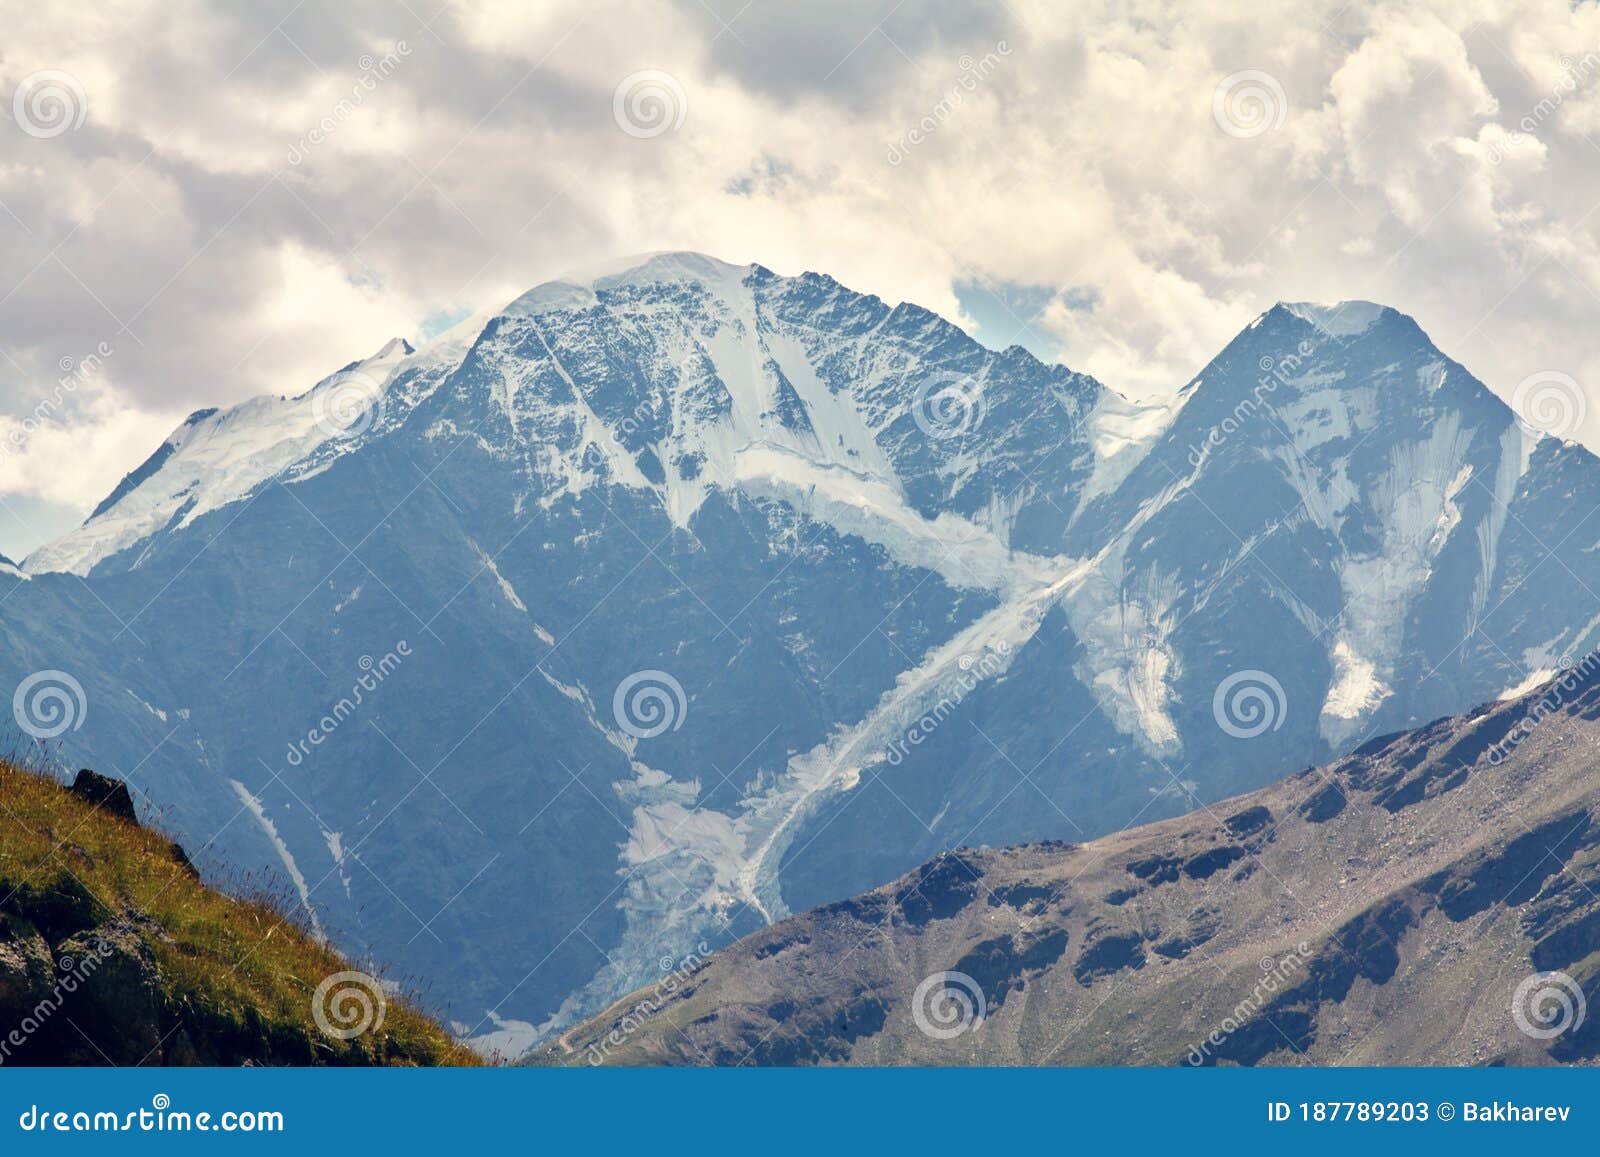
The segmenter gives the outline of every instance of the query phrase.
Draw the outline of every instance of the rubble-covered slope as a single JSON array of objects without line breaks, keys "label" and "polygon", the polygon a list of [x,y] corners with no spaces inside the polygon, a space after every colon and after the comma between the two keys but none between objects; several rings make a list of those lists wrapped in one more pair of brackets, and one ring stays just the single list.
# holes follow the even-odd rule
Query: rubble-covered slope
[{"label": "rubble-covered slope", "polygon": [[1077,844],[953,850],[887,887],[789,919],[639,991],[539,1051],[535,1064],[1538,1064],[1600,1058],[1600,1024],[1590,1010],[1600,991],[1600,656],[1588,662],[1524,697],[1372,742],[1347,758],[1186,816]]}]

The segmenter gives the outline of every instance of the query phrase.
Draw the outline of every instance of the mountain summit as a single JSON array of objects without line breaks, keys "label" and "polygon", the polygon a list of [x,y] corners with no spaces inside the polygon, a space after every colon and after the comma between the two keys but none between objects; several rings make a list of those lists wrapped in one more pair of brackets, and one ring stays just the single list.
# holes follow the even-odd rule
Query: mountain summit
[{"label": "mountain summit", "polygon": [[872,888],[955,845],[1090,837],[1244,791],[1393,731],[1496,697],[1595,643],[1596,533],[1571,513],[1600,508],[1600,472],[1587,450],[1526,433],[1507,409],[1400,313],[1363,306],[1276,306],[1247,328],[1167,406],[1135,406],[1088,378],[1014,348],[995,353],[926,309],[858,293],[819,273],[790,277],[690,254],[664,254],[551,282],[414,350],[393,343],[302,393],[194,415],[83,527],[0,575],[6,679],[71,676],[75,717],[30,728],[160,800],[200,863],[272,869],[334,940],[429,979],[462,1034],[509,1052],[573,1023],[677,961],[795,911]]}]

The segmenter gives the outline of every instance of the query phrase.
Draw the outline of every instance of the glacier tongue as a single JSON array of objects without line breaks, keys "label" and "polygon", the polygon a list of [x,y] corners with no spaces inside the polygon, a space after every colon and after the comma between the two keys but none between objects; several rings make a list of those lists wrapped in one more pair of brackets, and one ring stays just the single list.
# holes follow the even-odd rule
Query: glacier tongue
[{"label": "glacier tongue", "polygon": [[[641,765],[637,781],[617,786],[620,794],[633,805],[633,827],[622,854],[629,873],[622,906],[628,922],[621,944],[609,953],[606,965],[534,1033],[536,1040],[548,1037],[610,1000],[659,976],[666,960],[694,956],[707,941],[717,941],[740,908],[754,909],[769,923],[788,915],[778,871],[782,859],[826,796],[858,788],[864,772],[888,759],[922,718],[940,720],[979,684],[1004,676],[1019,649],[1035,635],[1046,613],[1083,581],[1093,567],[1088,561],[1027,559],[1001,585],[1007,599],[902,673],[867,715],[851,726],[841,726],[821,744],[790,758],[781,773],[760,778],[728,813],[696,805],[700,784],[679,781]],[[495,1039],[492,1033],[476,1043],[485,1048]]]},{"label": "glacier tongue", "polygon": [[1064,567],[1065,559],[1046,559],[1010,549],[992,529],[946,511],[928,520],[909,507],[896,486],[837,465],[819,464],[791,450],[760,442],[736,451],[731,476],[741,490],[752,495],[784,501],[813,520],[883,547],[898,564],[936,572],[951,586],[1006,592],[1034,588]]},{"label": "glacier tongue", "polygon": [[[320,427],[340,374],[305,394],[196,415],[80,529],[28,560],[31,582],[0,564],[11,647],[0,658],[18,680],[59,650],[95,702],[83,755],[130,766],[164,743],[147,774],[204,840],[251,798],[272,821],[228,828],[226,858],[286,874],[326,929],[350,929],[434,986],[485,1044],[522,1044],[660,974],[665,964],[784,913],[891,879],[955,840],[1006,843],[1107,830],[1180,802],[1236,792],[1383,729],[1458,710],[1568,660],[1600,627],[1565,617],[1600,580],[1592,541],[1569,525],[1572,506],[1600,506],[1600,473],[1584,450],[1524,436],[1507,411],[1401,315],[1373,306],[1284,306],[1263,315],[1167,405],[1135,405],[1017,350],[990,352],[925,309],[890,305],[815,274],[788,278],[691,254],[662,254],[567,275],[412,351],[395,344],[342,373],[374,381],[380,402],[330,433]],[[379,645],[424,634],[440,649],[396,673],[363,720],[267,782],[254,772],[350,691],[345,673]],[[692,716],[682,730],[644,739],[621,723],[612,694],[635,675],[663,671],[679,681]],[[1281,680],[1288,715],[1248,740],[1220,726],[1213,695],[1223,681],[1256,669]],[[182,662],[148,666],[102,644],[105,609],[52,569],[88,573],[88,592],[183,646]],[[953,427],[927,401],[960,401]],[[403,755],[439,776],[415,785]],[[443,912],[425,936],[408,919]],[[254,593],[224,608],[217,589]],[[223,531],[231,549],[195,551]]]}]

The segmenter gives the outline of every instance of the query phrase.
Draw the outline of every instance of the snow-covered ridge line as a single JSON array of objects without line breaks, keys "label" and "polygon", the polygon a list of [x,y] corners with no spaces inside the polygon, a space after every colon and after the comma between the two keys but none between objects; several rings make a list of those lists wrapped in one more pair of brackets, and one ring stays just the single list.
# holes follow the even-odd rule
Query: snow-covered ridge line
[{"label": "snow-covered ridge line", "polygon": [[[701,338],[705,353],[736,398],[732,428],[720,446],[695,447],[707,429],[685,431],[684,450],[723,450],[723,467],[733,467],[728,450],[754,440],[786,441],[770,418],[785,400],[771,395],[770,369],[797,398],[815,427],[808,449],[819,462],[846,462],[884,479],[894,475],[876,438],[892,414],[862,410],[863,398],[821,383],[804,350],[788,335],[763,326],[752,287],[774,276],[756,264],[736,265],[694,252],[661,252],[627,257],[574,272],[533,288],[499,310],[475,316],[415,352],[398,339],[299,396],[256,398],[224,411],[203,411],[182,426],[82,527],[32,553],[21,565],[29,574],[60,570],[85,575],[101,562],[164,530],[244,499],[270,480],[294,482],[321,470],[369,436],[384,433],[459,363],[492,318],[538,320],[551,314],[592,308],[614,290],[694,285],[735,324]],[[1080,504],[1116,489],[1172,420],[1180,406],[1126,403],[1107,392],[1094,406],[1089,433],[1097,464]],[[323,418],[324,394],[346,375],[372,380],[379,395],[397,381],[407,381],[369,433],[351,436]],[[1279,307],[1335,336],[1359,336],[1390,310],[1372,303],[1351,301],[1333,304],[1285,303]],[[715,481],[732,481],[731,476],[688,481],[673,475],[662,492],[674,521],[684,525]],[[887,311],[883,322],[918,308],[904,304]],[[838,288],[817,307],[826,312],[846,289]],[[922,311],[929,325],[948,325],[935,315]],[[862,349],[867,334],[848,339]],[[778,277],[778,282],[798,284],[806,279]]]},{"label": "snow-covered ridge line", "polygon": [[[722,451],[720,464],[731,467],[730,449],[757,436],[782,437],[774,417],[780,401],[773,394],[773,374],[799,393],[815,427],[810,447],[825,461],[853,457],[858,464],[892,476],[888,463],[849,397],[837,397],[817,376],[803,351],[778,334],[764,333],[751,286],[760,266],[736,266],[696,253],[658,253],[618,261],[537,286],[501,309],[474,316],[415,351],[398,338],[297,396],[260,396],[224,410],[203,410],[192,416],[77,529],[37,550],[21,564],[28,573],[59,571],[85,575],[103,561],[167,530],[186,527],[204,514],[245,499],[273,480],[291,483],[311,477],[370,438],[389,432],[441,381],[456,370],[489,323],[498,317],[535,323],[553,312],[588,309],[599,302],[598,293],[620,289],[692,285],[734,323],[716,333],[698,335],[701,348],[679,351],[708,357],[735,399],[732,429],[687,431],[687,450]],[[685,525],[714,480],[690,481],[673,474],[663,494],[674,522]],[[646,484],[626,456],[608,453],[611,480],[638,487]],[[593,446],[613,447],[615,433],[596,419],[587,429]],[[566,469],[575,492],[593,480],[579,464]],[[515,366],[506,366],[508,388],[515,385]],[[361,400],[380,403],[367,415]],[[502,403],[514,407],[514,388]],[[346,412],[357,393],[356,413]]]},{"label": "snow-covered ridge line", "polygon": [[1350,337],[1366,333],[1389,309],[1379,304],[1359,299],[1328,303],[1306,302],[1282,302],[1282,308],[1333,337]]},{"label": "snow-covered ridge line", "polygon": [[378,405],[385,390],[413,352],[409,345],[395,338],[369,358],[351,364],[297,397],[257,397],[224,411],[201,411],[179,426],[147,464],[124,482],[128,489],[98,510],[82,527],[32,553],[23,564],[29,573],[61,571],[85,575],[97,564],[168,527],[187,527],[200,516],[247,497],[265,482],[297,471],[319,451],[334,449],[341,453],[354,449],[364,424],[362,413]]}]

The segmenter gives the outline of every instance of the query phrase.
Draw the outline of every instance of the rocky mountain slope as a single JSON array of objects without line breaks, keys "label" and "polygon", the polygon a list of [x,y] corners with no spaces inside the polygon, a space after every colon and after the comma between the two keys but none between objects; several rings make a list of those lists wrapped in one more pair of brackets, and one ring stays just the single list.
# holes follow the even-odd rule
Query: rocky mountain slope
[{"label": "rocky mountain slope", "polygon": [[890,885],[782,922],[633,994],[538,1052],[537,1064],[877,1064],[1540,1064],[1600,1059],[1600,770],[1600,654],[1527,696],[1371,742],[1343,760],[1191,814],[1083,843],[950,851]]},{"label": "rocky mountain slope", "polygon": [[1582,448],[1534,433],[1402,315],[1373,305],[1279,306],[1261,316],[1166,407],[1141,407],[1018,348],[991,352],[927,310],[861,295],[820,274],[786,277],[693,254],[663,254],[549,283],[416,349],[396,340],[308,391],[193,415],[74,532],[0,575],[0,688],[61,691],[70,718],[17,719],[71,758],[124,776],[209,868],[225,862],[278,873],[312,922],[341,945],[425,977],[463,1034],[503,1050],[532,1044],[652,978],[660,961],[728,942],[776,918],[870,888],[955,845],[1088,838],[1229,795],[1546,675],[1598,639],[1600,464]]},{"label": "rocky mountain slope", "polygon": [[131,796],[121,782],[84,770],[67,789],[49,778],[0,762],[0,1065],[423,1065],[476,1063],[476,1056],[453,1042],[445,1031],[265,903],[233,900],[203,886],[181,847],[136,823]]}]

